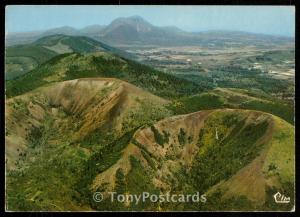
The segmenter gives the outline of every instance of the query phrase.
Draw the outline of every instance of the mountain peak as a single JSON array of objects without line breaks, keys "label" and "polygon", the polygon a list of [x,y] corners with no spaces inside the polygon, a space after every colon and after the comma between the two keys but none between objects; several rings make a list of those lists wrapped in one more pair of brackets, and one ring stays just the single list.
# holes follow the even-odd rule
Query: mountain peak
[{"label": "mountain peak", "polygon": [[140,16],[136,15],[135,16],[125,17],[121,17],[116,19],[112,21],[111,25],[118,24],[129,24],[134,25],[139,24],[143,25],[152,26],[150,23]]},{"label": "mountain peak", "polygon": [[[113,37],[124,37],[124,31],[128,36],[128,37],[132,39],[134,32],[134,34],[151,32],[154,28],[154,26],[139,16],[133,16],[129,17],[121,17],[116,19],[112,21],[110,25],[105,28],[104,34],[112,33]],[[138,36],[135,38],[138,39]]]}]

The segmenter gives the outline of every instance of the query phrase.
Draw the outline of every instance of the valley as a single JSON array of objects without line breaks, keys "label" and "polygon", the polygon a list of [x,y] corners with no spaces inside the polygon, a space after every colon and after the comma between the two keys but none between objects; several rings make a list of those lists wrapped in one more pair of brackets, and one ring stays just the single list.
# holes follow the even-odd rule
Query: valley
[{"label": "valley", "polygon": [[[291,44],[285,44],[266,49],[265,47],[244,45],[238,46],[220,46],[216,45],[207,47],[203,46],[155,47],[146,48],[140,47],[132,48],[124,47],[130,53],[134,54],[139,60],[145,64],[153,67],[166,73],[175,75],[201,84],[205,83],[213,87],[234,87],[241,88],[248,87],[259,89],[263,89],[275,96],[282,98],[294,100],[294,89],[293,89],[295,74],[294,67],[295,69],[295,52]],[[265,89],[278,84],[278,81],[282,83],[279,88],[269,89]],[[268,78],[272,84],[267,85],[260,79]]]}]

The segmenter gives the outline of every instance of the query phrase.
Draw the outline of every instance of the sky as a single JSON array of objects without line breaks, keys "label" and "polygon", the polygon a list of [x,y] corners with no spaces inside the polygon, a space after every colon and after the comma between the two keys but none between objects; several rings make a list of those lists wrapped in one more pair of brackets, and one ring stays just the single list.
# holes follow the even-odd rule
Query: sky
[{"label": "sky", "polygon": [[127,17],[137,15],[142,17],[149,22],[156,26],[176,26],[186,31],[196,32],[210,30],[234,30],[258,33],[287,36],[294,37],[295,31],[295,6],[121,6],[117,5],[113,6],[87,6],[79,5],[75,6],[49,5],[13,5],[6,7],[6,14],[5,18],[6,32],[23,32],[44,30],[64,26],[70,26],[76,28],[82,28],[89,25],[99,24],[100,25],[108,25],[110,22],[119,17]]}]

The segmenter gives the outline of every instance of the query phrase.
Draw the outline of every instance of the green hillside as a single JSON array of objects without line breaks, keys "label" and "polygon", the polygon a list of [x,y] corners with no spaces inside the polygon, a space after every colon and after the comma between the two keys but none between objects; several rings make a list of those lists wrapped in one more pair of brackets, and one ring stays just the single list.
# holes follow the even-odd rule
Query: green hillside
[{"label": "green hillside", "polygon": [[51,50],[55,50],[58,54],[66,53],[68,53],[63,51],[65,50],[67,46],[68,52],[84,53],[87,53],[99,51],[105,51],[113,53],[123,57],[132,58],[134,58],[134,55],[130,54],[125,51],[110,46],[106,44],[88,37],[84,36],[70,36],[62,35],[58,34],[60,35],[53,35],[47,36],[37,40],[33,44],[46,47]]},{"label": "green hillside", "polygon": [[42,63],[57,55],[55,52],[40,46],[31,44],[29,45],[18,45],[6,48],[5,71],[5,76],[6,80],[9,80],[13,78],[23,74],[33,69]]},{"label": "green hillside", "polygon": [[280,100],[265,93],[261,91],[256,91],[246,90],[234,88],[216,88],[216,89],[203,93],[191,96],[183,97],[170,103],[169,108],[176,114],[185,114],[198,111],[207,109],[224,108],[238,108],[256,110],[265,112],[270,113],[282,118],[288,122],[294,125],[294,104],[288,101]]},{"label": "green hillside", "polygon": [[134,55],[130,54],[125,51],[112,47],[103,43],[84,36],[77,36],[55,35],[50,35],[39,39],[31,44],[22,45],[18,45],[6,47],[6,62],[5,60],[6,68],[6,80],[10,80],[16,77],[26,73],[41,64],[55,56],[60,54],[76,52],[81,53],[87,53],[101,51],[105,51],[113,53],[126,58],[135,59]]},{"label": "green hillside", "polygon": [[6,93],[7,97],[15,96],[53,82],[61,81],[79,78],[96,77],[111,77],[118,78],[131,83],[137,86],[147,90],[159,96],[171,98],[193,94],[201,92],[204,88],[190,81],[178,78],[174,76],[162,73],[152,68],[124,58],[122,58],[106,52],[97,52],[99,53],[86,54],[70,53],[59,55],[44,63],[28,73],[13,80],[6,82]]}]

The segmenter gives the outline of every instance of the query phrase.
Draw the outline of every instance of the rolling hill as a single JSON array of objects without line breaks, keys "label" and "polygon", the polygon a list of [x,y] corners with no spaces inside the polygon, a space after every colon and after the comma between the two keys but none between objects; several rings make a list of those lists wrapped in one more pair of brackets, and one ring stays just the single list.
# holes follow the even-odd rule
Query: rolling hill
[{"label": "rolling hill", "polygon": [[15,46],[6,48],[5,69],[5,79],[8,80],[12,79],[29,71],[32,70],[40,64],[48,60],[58,54],[53,51],[40,46],[30,45],[17,45],[19,46]]},{"label": "rolling hill", "polygon": [[173,101],[168,105],[171,110],[176,114],[185,114],[198,111],[207,109],[226,108],[233,108],[248,109],[262,111],[278,116],[285,120],[294,126],[294,103],[289,101],[280,100],[267,94],[263,91],[242,89],[234,88],[216,88],[200,94],[198,94],[181,98]]},{"label": "rolling hill", "polygon": [[32,43],[24,45],[18,45],[6,47],[6,69],[5,73],[6,77],[6,80],[9,80],[26,73],[41,64],[55,56],[61,54],[74,52],[83,53],[87,53],[101,51],[111,52],[120,56],[133,59],[135,55],[133,55],[121,50],[84,36],[69,36],[60,34],[58,35],[52,35],[43,37],[39,39]]},{"label": "rolling hill", "polygon": [[33,70],[15,79],[6,82],[6,96],[10,97],[18,95],[50,83],[55,82],[79,78],[98,77],[112,77],[121,79],[163,97],[171,98],[188,95],[192,93],[200,93],[205,87],[198,85],[193,82],[160,72],[150,67],[143,65],[131,60],[119,57],[108,52],[100,52],[83,54],[75,53],[68,53],[57,56],[42,64]]},{"label": "rolling hill", "polygon": [[[22,150],[26,142],[27,134],[33,128],[38,128],[41,124],[41,120],[45,119],[47,115],[51,118],[59,118],[66,119],[76,117],[73,121],[79,121],[82,126],[77,135],[73,135],[74,140],[85,138],[87,134],[89,134],[103,125],[108,125],[110,130],[114,129],[116,133],[115,137],[124,131],[132,130],[136,126],[132,122],[143,123],[152,122],[165,116],[161,114],[171,114],[168,110],[163,107],[168,101],[144,91],[126,82],[120,80],[109,78],[89,78],[85,79],[72,80],[56,83],[39,88],[25,94],[7,100],[7,122],[8,134],[13,136],[7,139],[9,144],[16,142],[14,145],[8,145],[8,156],[10,156],[10,149],[13,153],[18,149]],[[143,116],[137,117],[134,111],[145,112]],[[150,107],[146,108],[145,102],[147,99]],[[135,116],[134,120],[129,119],[133,115]],[[11,161],[8,166],[13,166]],[[22,118],[19,122],[17,118]],[[147,114],[150,116],[146,119]],[[81,117],[84,121],[80,121]],[[16,127],[16,131],[12,130]],[[150,112],[146,113],[147,109]]]},{"label": "rolling hill", "polygon": [[[90,204],[79,205],[71,198],[73,193],[79,194],[72,190],[79,177],[79,173],[92,153],[103,149],[107,149],[110,142],[146,123],[152,123],[171,114],[164,106],[168,101],[144,91],[128,83],[115,79],[92,78],[66,81],[39,88],[33,91],[7,100],[6,105],[6,163],[8,174],[8,209],[37,209],[58,210],[62,209],[74,210],[87,209]],[[118,152],[111,151],[112,159],[102,163],[108,164],[119,156]],[[42,190],[43,186],[49,185],[52,181],[56,183],[57,188],[47,188]],[[23,194],[15,185],[17,181],[25,190]],[[53,167],[48,172],[44,172],[47,166]],[[33,179],[36,184],[29,184]],[[65,208],[65,204],[69,201],[69,205]],[[42,203],[36,206],[35,202]],[[21,199],[17,202],[15,198]]]}]

